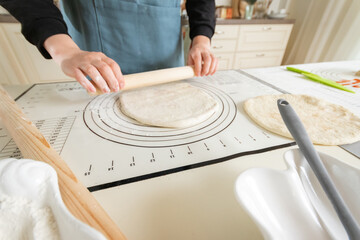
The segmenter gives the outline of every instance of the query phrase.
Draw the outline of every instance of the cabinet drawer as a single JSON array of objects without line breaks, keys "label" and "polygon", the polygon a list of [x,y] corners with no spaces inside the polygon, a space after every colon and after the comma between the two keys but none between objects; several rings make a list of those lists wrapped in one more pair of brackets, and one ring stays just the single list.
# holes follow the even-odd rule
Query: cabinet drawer
[{"label": "cabinet drawer", "polygon": [[236,53],[235,58],[234,69],[239,69],[264,67],[279,66],[281,63],[284,53],[284,51],[267,51],[265,52],[256,52]]},{"label": "cabinet drawer", "polygon": [[219,40],[212,40],[211,47],[212,52],[214,53],[231,52],[235,52],[236,50],[236,40],[226,40],[223,39]]},{"label": "cabinet drawer", "polygon": [[239,26],[233,25],[218,25],[215,27],[215,31],[212,39],[236,39],[238,36]]},{"label": "cabinet drawer", "polygon": [[266,24],[264,25],[244,25],[240,26],[238,43],[237,50],[240,51],[245,51],[274,50],[285,50],[292,28],[292,24],[284,24],[272,25]]},{"label": "cabinet drawer", "polygon": [[234,54],[226,53],[228,54],[225,53],[221,54],[215,54],[215,55],[218,60],[218,70],[225,70],[232,69],[233,65]]}]

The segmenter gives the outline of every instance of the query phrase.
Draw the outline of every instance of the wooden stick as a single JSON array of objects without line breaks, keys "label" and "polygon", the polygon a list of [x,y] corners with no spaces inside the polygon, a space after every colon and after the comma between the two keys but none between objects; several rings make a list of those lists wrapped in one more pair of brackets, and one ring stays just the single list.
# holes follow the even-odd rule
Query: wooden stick
[{"label": "wooden stick", "polygon": [[[190,78],[195,77],[194,68],[190,66],[183,66],[185,67],[180,67],[157,70],[139,73],[124,75],[125,82],[125,86],[122,91],[154,85],[166,83]],[[97,89],[96,93],[88,93],[91,95],[99,95],[104,93],[95,85],[96,90]]]},{"label": "wooden stick", "polygon": [[50,165],[57,171],[59,186],[62,198],[69,211],[78,219],[96,229],[109,239],[125,240],[126,238],[116,225],[88,190],[76,177],[66,163],[54,149],[50,145],[41,133],[31,121],[27,120],[25,115],[8,94],[0,84],[0,117],[3,123],[11,135],[21,152],[24,158],[27,158],[42,161]]}]

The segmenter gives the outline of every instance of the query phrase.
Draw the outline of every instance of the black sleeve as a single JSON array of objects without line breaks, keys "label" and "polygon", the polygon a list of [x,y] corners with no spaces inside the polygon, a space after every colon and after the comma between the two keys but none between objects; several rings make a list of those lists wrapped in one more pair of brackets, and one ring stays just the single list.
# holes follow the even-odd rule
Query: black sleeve
[{"label": "black sleeve", "polygon": [[190,33],[190,38],[192,39],[198,35],[202,35],[207,36],[210,40],[214,33],[215,25],[216,21],[215,14],[215,0],[186,0],[186,10],[189,17]]},{"label": "black sleeve", "polygon": [[49,37],[56,34],[68,34],[67,27],[64,21],[61,13],[59,9],[54,5],[52,0],[0,0],[0,5],[9,11],[21,24],[22,28],[21,32],[30,43],[34,44],[45,58],[50,59],[51,57],[49,53],[46,50],[43,45],[44,41]]}]

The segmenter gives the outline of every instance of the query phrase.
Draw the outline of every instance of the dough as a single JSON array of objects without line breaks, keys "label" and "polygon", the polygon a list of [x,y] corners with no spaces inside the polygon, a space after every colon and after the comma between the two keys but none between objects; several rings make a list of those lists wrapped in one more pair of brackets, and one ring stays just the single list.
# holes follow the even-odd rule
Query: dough
[{"label": "dough", "polygon": [[283,121],[277,106],[277,100],[281,98],[287,100],[295,110],[303,123],[313,143],[323,145],[339,145],[352,143],[360,140],[360,118],[355,115],[344,107],[321,100],[310,96],[301,95],[282,94],[284,95],[269,95],[256,97],[248,100],[244,103],[244,108],[249,117],[262,127],[270,131],[285,137],[292,138]]},{"label": "dough", "polygon": [[141,123],[148,125],[173,128],[183,128],[192,126],[202,122],[207,119],[217,110],[218,106],[217,102],[210,96],[202,90],[187,83],[181,82],[173,83],[153,86],[121,93],[119,96],[121,111],[126,115],[136,120]]}]

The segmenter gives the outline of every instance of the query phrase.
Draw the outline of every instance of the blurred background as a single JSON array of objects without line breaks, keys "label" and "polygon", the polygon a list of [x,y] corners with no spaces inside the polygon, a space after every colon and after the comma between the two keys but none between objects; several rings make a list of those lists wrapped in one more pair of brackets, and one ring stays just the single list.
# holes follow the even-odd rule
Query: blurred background
[{"label": "blurred background", "polygon": [[[216,0],[216,8],[217,24],[212,41],[212,50],[219,60],[219,70],[255,68],[294,64],[360,59],[360,40],[358,27],[360,26],[360,0],[354,0]],[[22,84],[42,82],[51,82],[72,80],[61,72],[60,68],[51,60],[45,60],[39,53],[36,48],[27,42],[21,33],[21,25],[5,10],[0,6],[0,84]],[[189,29],[185,7],[185,0],[182,0],[182,8],[181,12],[185,58],[190,45],[188,34]],[[56,0],[54,4],[60,4]]]}]

